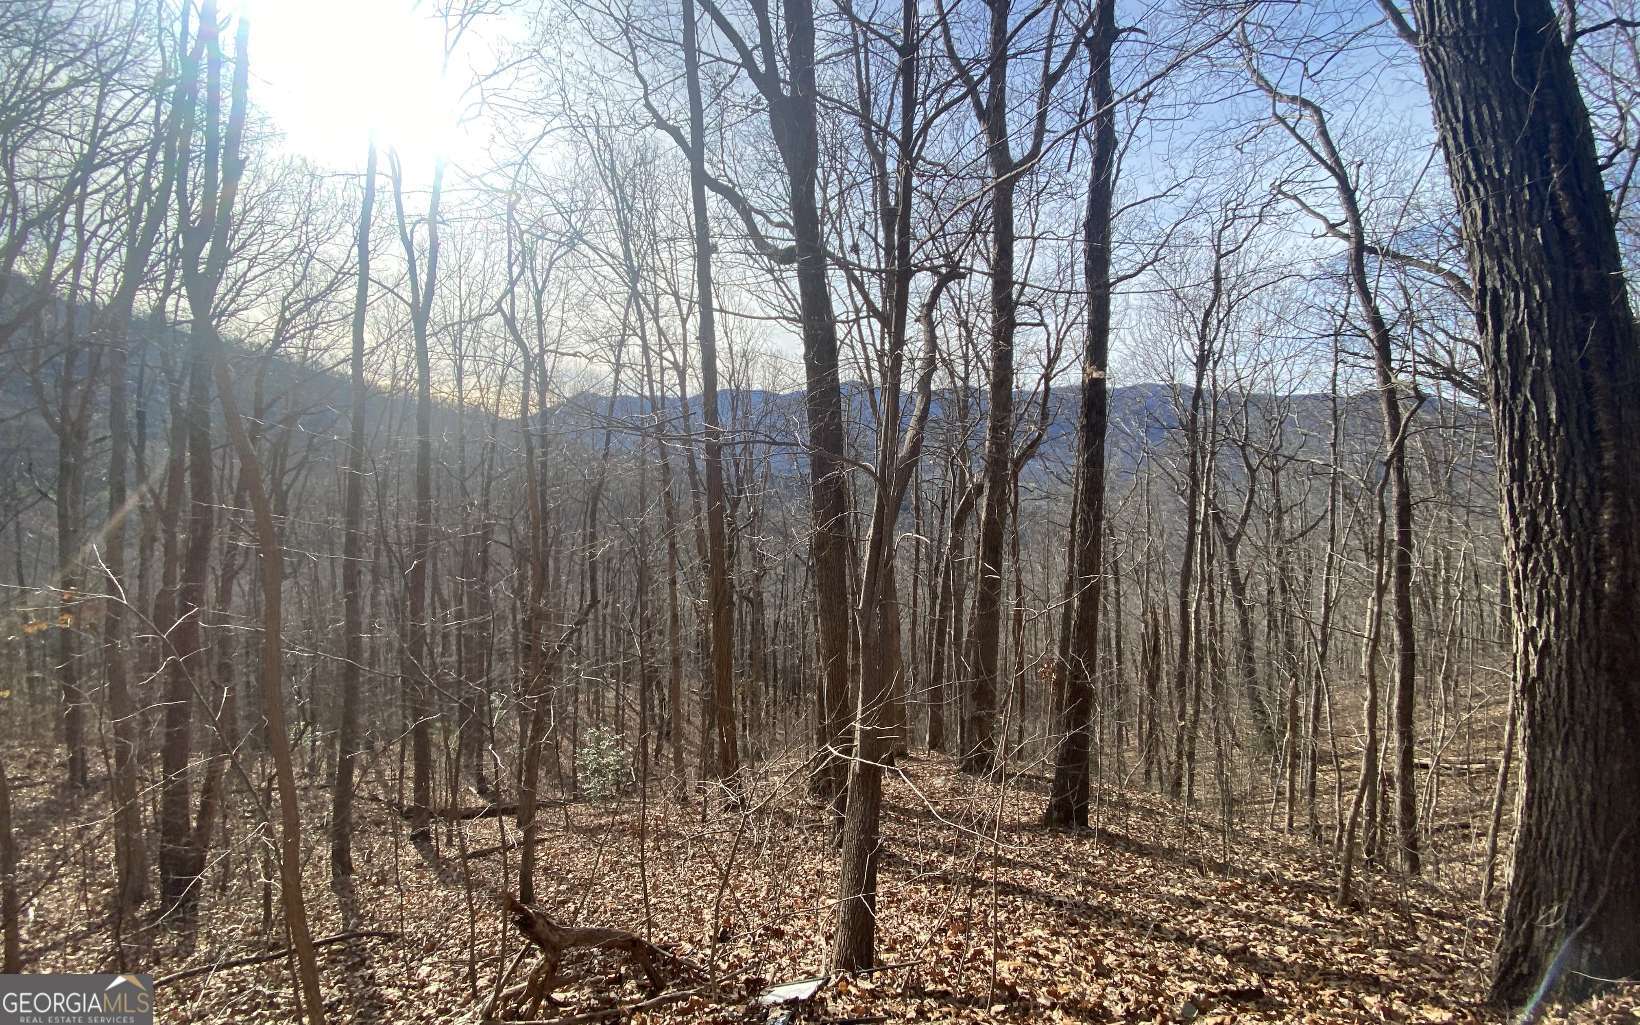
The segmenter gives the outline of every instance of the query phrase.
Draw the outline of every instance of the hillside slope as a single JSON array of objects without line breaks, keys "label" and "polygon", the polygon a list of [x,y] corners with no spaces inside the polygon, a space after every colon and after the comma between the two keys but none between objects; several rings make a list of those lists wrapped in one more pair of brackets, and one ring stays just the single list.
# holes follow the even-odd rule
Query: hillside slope
[{"label": "hillside slope", "polygon": [[[1036,826],[1045,784],[1030,774],[1001,786],[958,775],[944,757],[918,757],[890,772],[880,890],[880,971],[826,983],[800,1020],[968,1022],[1502,1022],[1503,1015],[1478,1007],[1493,922],[1477,914],[1463,860],[1432,861],[1431,881],[1405,886],[1368,871],[1363,909],[1335,907],[1327,856],[1306,839],[1265,829],[1263,809],[1246,806],[1226,838],[1215,816],[1129,789],[1099,789],[1097,834],[1052,834]],[[752,783],[748,812],[678,804],[660,785],[604,803],[568,803],[548,813],[539,904],[564,923],[622,927],[647,936],[701,971],[670,970],[667,991],[699,990],[630,1020],[658,1022],[765,1021],[750,1000],[770,985],[824,974],[836,860],[825,817],[802,798],[800,765]],[[520,941],[477,889],[486,883],[510,889],[517,852],[497,849],[517,834],[510,819],[481,819],[437,831],[446,882],[403,839],[402,823],[384,805],[388,782],[375,770],[367,775],[368,808],[356,846],[362,919],[350,928],[394,933],[334,944],[321,955],[333,1021],[475,1022]],[[166,983],[166,974],[266,952],[284,943],[255,894],[220,890],[218,880],[244,878],[226,863],[259,856],[253,820],[236,823],[219,873],[213,870],[194,945],[169,923],[142,932],[149,960],[138,966],[160,977],[159,1020],[171,1022],[272,1022],[292,1014],[283,958]],[[24,892],[34,895],[24,946],[42,955],[32,970],[108,970],[110,947],[98,924],[103,874],[84,871],[107,854],[101,822],[66,825],[45,788],[24,788]],[[638,976],[613,955],[582,953],[540,1018],[558,1022],[645,998]],[[317,936],[343,929],[318,850],[306,865]],[[1633,1022],[1640,991],[1632,987],[1555,1020]],[[309,840],[319,840],[322,795],[314,791]]]}]

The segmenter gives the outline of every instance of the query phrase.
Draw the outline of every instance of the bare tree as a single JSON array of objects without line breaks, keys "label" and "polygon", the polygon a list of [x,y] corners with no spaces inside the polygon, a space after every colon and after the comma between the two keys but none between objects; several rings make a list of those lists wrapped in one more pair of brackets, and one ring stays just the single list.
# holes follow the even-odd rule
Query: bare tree
[{"label": "bare tree", "polygon": [[1108,412],[1107,374],[1111,319],[1111,256],[1113,201],[1117,159],[1116,114],[1111,78],[1111,60],[1117,34],[1114,0],[1097,0],[1092,26],[1083,43],[1090,69],[1090,101],[1095,108],[1087,201],[1083,229],[1083,278],[1087,307],[1078,428],[1072,558],[1073,606],[1065,644],[1064,687],[1054,781],[1044,819],[1051,825],[1084,828],[1088,825],[1090,731],[1098,657],[1099,612],[1102,595],[1102,563],[1105,540],[1105,465]]},{"label": "bare tree", "polygon": [[[1015,257],[1017,238],[1015,199],[1020,182],[1035,169],[1045,147],[1054,88],[1071,66],[1078,47],[1069,44],[1056,53],[1063,8],[1057,3],[1034,6],[1017,25],[1013,24],[1011,0],[988,3],[987,44],[977,72],[958,51],[950,16],[941,8],[940,28],[947,52],[983,132],[990,175],[988,194],[991,223],[989,376],[984,474],[984,503],[979,527],[978,570],[973,617],[964,654],[970,697],[961,737],[961,757],[966,770],[986,774],[996,766],[995,719],[1002,620],[1003,545],[1011,499],[1010,484],[1017,470],[1014,434],[1015,345],[1019,302]],[[1010,123],[1010,75],[1017,49],[1016,36],[1047,11],[1050,22],[1039,43],[1042,65],[1029,115],[1027,142],[1023,152],[1014,152],[1014,130]]]},{"label": "bare tree", "polygon": [[1420,870],[1415,761],[1416,628],[1413,606],[1413,501],[1406,457],[1409,422],[1418,405],[1404,412],[1393,337],[1368,273],[1369,246],[1358,185],[1330,130],[1326,113],[1318,103],[1304,96],[1282,90],[1261,72],[1244,33],[1242,44],[1250,75],[1277,108],[1273,117],[1306,155],[1330,177],[1343,215],[1351,292],[1364,315],[1380,400],[1384,474],[1389,478],[1393,521],[1390,589],[1392,603],[1391,618],[1395,640],[1395,672],[1393,692],[1397,818],[1402,868],[1414,875]]},{"label": "bare tree", "polygon": [[[256,450],[239,413],[228,358],[212,313],[229,254],[244,163],[243,146],[248,100],[248,19],[240,18],[228,109],[224,122],[222,77],[225,60],[215,4],[207,0],[200,13],[200,34],[205,57],[203,109],[193,106],[204,141],[197,180],[186,160],[179,164],[179,191],[198,206],[184,212],[182,276],[199,345],[211,362],[226,425],[237,455],[254,515],[262,585],[262,634],[261,685],[280,808],[280,872],[285,922],[295,953],[306,1018],[311,1025],[322,1025],[325,1017],[316,961],[303,898],[301,825],[293,763],[283,706],[283,551]],[[198,105],[197,86],[191,86],[189,104]]]},{"label": "bare tree", "polygon": [[376,187],[377,151],[373,139],[368,147],[356,241],[358,269],[351,328],[349,433],[344,478],[344,530],[342,581],[344,607],[340,713],[337,734],[336,772],[333,784],[330,835],[332,884],[345,899],[353,873],[351,850],[353,797],[358,739],[359,692],[364,661],[362,564],[364,553],[365,404],[368,396],[365,377],[365,335],[370,278],[370,239]]}]

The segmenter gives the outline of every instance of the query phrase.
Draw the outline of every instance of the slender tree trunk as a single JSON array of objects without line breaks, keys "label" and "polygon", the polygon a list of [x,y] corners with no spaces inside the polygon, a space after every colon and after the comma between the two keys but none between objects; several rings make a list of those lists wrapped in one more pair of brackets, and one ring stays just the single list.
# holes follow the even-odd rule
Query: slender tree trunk
[{"label": "slender tree trunk", "polygon": [[789,137],[781,149],[789,183],[806,380],[805,401],[810,447],[812,537],[810,542],[817,610],[817,627],[829,752],[822,760],[820,787],[834,802],[841,799],[849,770],[850,728],[849,618],[850,504],[844,458],[846,444],[838,354],[838,333],[828,281],[827,257],[816,191],[819,156],[814,19],[811,0],[784,0],[792,96],[784,111],[772,106],[770,114],[776,136]]},{"label": "slender tree trunk", "polygon": [[1376,820],[1375,801],[1380,782],[1379,702],[1380,692],[1378,673],[1382,631],[1382,611],[1386,582],[1386,532],[1383,488],[1388,481],[1387,475],[1380,483],[1377,495],[1378,521],[1373,547],[1374,559],[1374,588],[1370,596],[1362,655],[1362,668],[1365,690],[1363,717],[1364,734],[1361,773],[1342,836],[1340,873],[1336,896],[1337,904],[1348,907],[1354,903],[1353,876],[1356,860],[1357,834],[1364,831],[1368,834],[1361,844],[1364,857],[1370,857],[1372,849],[1371,835]]},{"label": "slender tree trunk", "polygon": [[[672,776],[681,783],[685,777],[683,738],[686,722],[683,697],[683,647],[681,602],[679,592],[679,516],[676,504],[672,464],[666,443],[656,446],[660,472],[659,483],[666,550],[666,575],[667,609],[666,631],[668,655],[667,666],[666,712],[661,731],[669,747]],[[656,354],[650,343],[651,334],[644,332],[640,336],[644,381],[651,412],[658,426],[667,421],[662,399],[664,375],[656,364]],[[658,339],[660,322],[657,314],[654,325]]]},{"label": "slender tree trunk", "polygon": [[[885,380],[882,422],[879,426],[877,465],[881,484],[876,495],[861,580],[857,618],[861,639],[860,693],[856,715],[856,756],[852,762],[842,840],[838,922],[833,949],[833,967],[838,970],[860,970],[875,965],[876,887],[880,830],[882,772],[889,734],[884,728],[884,710],[890,700],[894,657],[886,649],[893,635],[880,611],[886,595],[894,593],[886,575],[894,573],[893,534],[912,474],[920,457],[925,429],[932,402],[931,386],[938,348],[932,312],[954,271],[937,280],[923,306],[924,347],[917,373],[917,401],[903,435],[900,428],[901,351],[893,351]],[[913,0],[903,0],[902,13],[906,38],[914,36],[916,13]],[[901,73],[912,82],[916,77],[914,57],[907,57]]]},{"label": "slender tree trunk", "polygon": [[13,829],[10,784],[6,773],[4,753],[0,750],[0,974],[20,974],[22,970],[17,883],[18,852]]},{"label": "slender tree trunk", "polygon": [[442,159],[436,164],[425,220],[427,234],[424,280],[413,229],[405,215],[402,177],[397,158],[393,158],[394,198],[401,240],[410,272],[410,311],[416,375],[414,515],[407,564],[406,636],[400,663],[400,678],[412,760],[411,839],[418,843],[431,843],[432,774],[432,720],[435,715],[429,692],[434,654],[429,645],[428,576],[432,550],[432,417],[430,343],[432,305],[437,285],[440,253],[440,212],[444,166]]},{"label": "slender tree trunk", "polygon": [[1390,478],[1394,525],[1391,563],[1392,627],[1396,643],[1393,703],[1395,751],[1396,819],[1402,866],[1410,874],[1418,874],[1421,863],[1418,832],[1415,769],[1415,720],[1416,638],[1412,591],[1413,557],[1413,506],[1406,461],[1408,418],[1404,417],[1394,361],[1394,340],[1370,282],[1366,230],[1355,179],[1332,137],[1323,108],[1307,98],[1281,92],[1250,64],[1256,81],[1271,97],[1300,111],[1310,123],[1315,142],[1306,139],[1292,122],[1281,117],[1281,124],[1311,155],[1332,179],[1344,216],[1350,281],[1353,294],[1365,317],[1380,404],[1384,473]]},{"label": "slender tree trunk", "polygon": [[1088,319],[1083,360],[1079,418],[1074,545],[1074,606],[1064,668],[1065,682],[1054,777],[1045,815],[1047,825],[1082,829],[1088,826],[1090,727],[1098,660],[1098,638],[1104,540],[1105,464],[1108,411],[1107,374],[1111,303],[1110,259],[1116,148],[1115,115],[1111,81],[1111,56],[1116,37],[1115,0],[1098,0],[1091,32],[1085,42],[1091,75],[1091,100],[1095,108],[1091,169],[1084,227],[1084,274]]},{"label": "slender tree trunk", "polygon": [[[1205,338],[1199,337],[1195,374],[1189,407],[1184,426],[1185,442],[1188,447],[1184,500],[1185,509],[1184,548],[1180,563],[1177,596],[1177,649],[1172,681],[1175,718],[1173,752],[1168,791],[1175,799],[1186,794],[1189,756],[1187,749],[1193,744],[1188,708],[1190,682],[1196,654],[1195,619],[1192,611],[1200,533],[1200,514],[1204,456],[1200,422],[1204,392],[1203,383],[1211,351]],[[1219,271],[1216,263],[1214,274],[1216,281]]]},{"label": "slender tree trunk", "polygon": [[965,771],[986,775],[996,767],[995,718],[1001,635],[1003,543],[1006,535],[1013,462],[1014,343],[1017,320],[1017,305],[1014,256],[1016,239],[1014,204],[1018,170],[1010,155],[1008,121],[1009,22],[1010,0],[995,0],[989,6],[988,94],[982,109],[991,170],[990,207],[992,233],[990,255],[990,370],[984,463],[985,485],[978,544],[978,577],[967,653],[969,693],[961,740],[961,764]]},{"label": "slender tree trunk", "polygon": [[112,789],[115,806],[116,887],[114,901],[117,916],[141,905],[147,893],[147,863],[138,793],[138,712],[129,689],[127,653],[124,649],[124,614],[131,597],[127,595],[126,550],[128,415],[128,333],[122,329],[111,341],[109,353],[109,456],[108,481],[110,518],[103,560],[113,595],[104,605],[102,642],[113,737]]},{"label": "slender tree trunk", "polygon": [[[911,240],[916,154],[919,12],[915,0],[902,0],[896,80],[899,119],[890,136],[895,154],[892,181],[886,159],[879,157],[876,167],[882,193],[894,196],[880,207],[888,274],[879,416],[875,464],[877,480],[855,615],[859,640],[860,684],[856,715],[856,756],[850,770],[842,842],[838,918],[833,949],[833,969],[847,972],[875,966],[876,893],[879,856],[883,766],[899,737],[892,716],[901,664],[895,573],[896,525],[919,460],[932,401],[932,380],[939,349],[934,314],[944,288],[960,274],[953,268],[941,272],[924,301],[919,318],[924,343],[915,381],[916,404],[902,435],[901,418],[904,360],[912,281]],[[813,118],[813,26],[807,0],[799,0],[804,9],[803,59],[808,63],[809,120]],[[877,146],[868,128],[867,146]]]},{"label": "slender tree trunk", "polygon": [[[108,364],[109,383],[108,404],[109,457],[107,478],[109,519],[103,561],[112,597],[104,604],[102,643],[113,739],[112,792],[115,804],[116,885],[114,907],[116,931],[123,937],[125,916],[146,900],[148,863],[139,796],[141,719],[129,683],[130,658],[125,636],[125,615],[131,605],[143,606],[139,594],[134,594],[127,568],[127,518],[132,507],[141,504],[129,495],[128,468],[130,443],[130,352],[134,340],[131,329],[134,299],[153,260],[160,226],[168,221],[176,169],[174,160],[178,104],[172,104],[163,129],[150,144],[130,218],[120,286],[110,306]],[[139,450],[139,480],[144,478]],[[125,968],[124,951],[120,952],[120,968]],[[139,438],[144,433],[139,409]]]},{"label": "slender tree trunk", "polygon": [[[961,487],[961,496],[957,497],[950,518],[939,575],[939,592],[936,600],[934,619],[930,626],[931,643],[928,692],[928,745],[931,751],[946,752],[948,748],[946,725],[948,697],[946,684],[951,650],[961,648],[960,622],[962,614],[960,592],[964,579],[967,531],[967,521],[978,496],[977,488],[959,483],[967,477],[953,473],[951,488]],[[953,458],[949,464],[954,468],[961,464]]]},{"label": "slender tree trunk", "polygon": [[723,469],[723,432],[719,411],[717,342],[711,258],[713,249],[705,192],[705,116],[700,79],[695,0],[683,0],[683,49],[690,118],[689,131],[690,190],[694,240],[694,274],[697,327],[701,359],[702,407],[707,510],[708,588],[712,723],[715,742],[715,776],[725,782],[735,779],[739,769],[733,682],[734,598],[731,587],[726,526],[727,515]]},{"label": "slender tree trunk", "polygon": [[[303,897],[301,820],[288,728],[284,712],[282,622],[283,552],[270,502],[262,482],[260,462],[237,409],[226,354],[213,329],[212,352],[217,387],[227,429],[239,457],[242,477],[247,481],[261,563],[262,611],[261,694],[268,738],[274,762],[280,821],[279,869],[285,924],[295,955],[306,1018],[310,1025],[323,1025],[325,1014],[316,958]],[[245,76],[243,56],[235,77]]]},{"label": "slender tree trunk", "polygon": [[188,911],[197,896],[193,886],[203,862],[195,856],[190,818],[193,711],[197,693],[205,693],[210,664],[204,653],[202,626],[215,521],[207,338],[212,326],[209,301],[196,302],[190,297],[193,319],[186,374],[188,381],[184,417],[187,458],[188,500],[187,538],[175,598],[176,625],[170,630],[174,654],[167,673],[163,729],[159,867],[165,908]]},{"label": "slender tree trunk", "polygon": [[87,698],[81,684],[80,661],[80,579],[76,568],[81,560],[80,537],[83,522],[84,434],[70,408],[72,369],[65,369],[59,413],[56,508],[59,615],[64,627],[56,631],[58,671],[61,683],[63,738],[66,754],[66,779],[70,787],[83,788],[89,784],[89,771],[85,736]]},{"label": "slender tree trunk", "polygon": [[353,796],[356,758],[359,750],[359,695],[365,654],[361,565],[364,555],[363,516],[363,488],[365,469],[365,406],[368,396],[365,374],[365,328],[369,293],[370,235],[375,195],[377,152],[373,141],[369,144],[357,236],[357,279],[351,328],[350,389],[350,429],[344,477],[344,504],[342,585],[344,609],[343,651],[336,773],[333,783],[330,834],[331,881],[339,892],[349,889],[353,868],[351,853]]}]

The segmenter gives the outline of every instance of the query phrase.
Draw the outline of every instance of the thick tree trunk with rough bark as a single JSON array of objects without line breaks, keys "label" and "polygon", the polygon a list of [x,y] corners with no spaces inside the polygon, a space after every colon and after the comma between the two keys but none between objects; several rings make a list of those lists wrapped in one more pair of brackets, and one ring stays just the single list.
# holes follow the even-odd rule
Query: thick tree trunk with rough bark
[{"label": "thick tree trunk with rough bark", "polygon": [[1632,881],[1640,860],[1640,543],[1640,348],[1589,119],[1554,12],[1547,1],[1416,0],[1417,38],[1462,225],[1494,420],[1513,611],[1523,770],[1515,854],[1491,985],[1494,999],[1520,1005],[1545,985],[1575,993],[1640,971],[1640,889]]}]

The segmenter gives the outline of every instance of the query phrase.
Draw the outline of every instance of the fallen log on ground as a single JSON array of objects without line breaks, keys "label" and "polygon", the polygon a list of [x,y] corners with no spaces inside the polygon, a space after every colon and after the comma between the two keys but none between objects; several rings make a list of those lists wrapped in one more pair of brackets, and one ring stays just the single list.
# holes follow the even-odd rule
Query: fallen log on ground
[{"label": "fallen log on ground", "polygon": [[[155,988],[180,981],[229,969],[265,963],[286,958],[294,951],[288,947],[271,953],[237,958],[195,967],[158,978],[154,983]],[[401,934],[393,931],[370,930],[345,932],[316,940],[312,943],[316,949],[365,938],[397,939]]]}]

